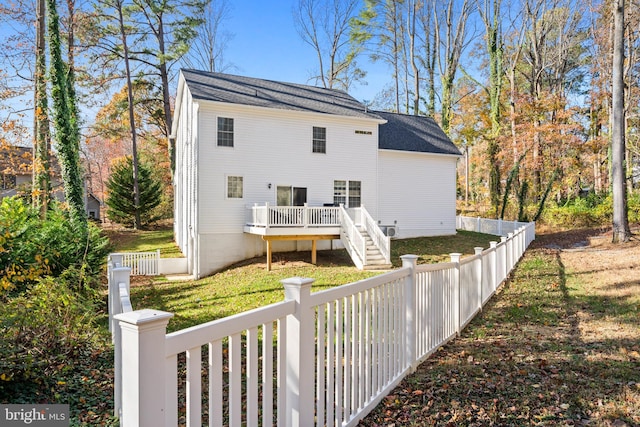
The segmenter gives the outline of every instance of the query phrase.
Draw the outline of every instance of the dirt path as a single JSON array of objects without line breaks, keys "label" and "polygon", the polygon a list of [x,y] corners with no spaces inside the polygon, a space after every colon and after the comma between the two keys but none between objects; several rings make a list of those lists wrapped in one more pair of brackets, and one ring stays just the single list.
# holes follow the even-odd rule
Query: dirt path
[{"label": "dirt path", "polygon": [[610,235],[598,229],[539,236],[521,262],[511,280],[458,338],[443,348],[419,367],[416,373],[407,378],[362,422],[361,426],[418,426],[427,425],[460,426],[640,426],[640,242],[636,239],[626,245],[611,245]]}]

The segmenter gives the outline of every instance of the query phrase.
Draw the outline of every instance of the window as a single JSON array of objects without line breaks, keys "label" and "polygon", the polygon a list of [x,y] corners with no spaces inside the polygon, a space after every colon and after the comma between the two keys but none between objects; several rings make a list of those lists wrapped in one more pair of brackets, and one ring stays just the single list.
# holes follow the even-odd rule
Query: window
[{"label": "window", "polygon": [[334,183],[334,203],[337,207],[342,204],[346,205],[346,196],[347,192],[346,191],[347,187],[346,186],[346,181],[336,180]]},{"label": "window", "polygon": [[349,181],[348,202],[348,206],[351,208],[359,207],[361,204],[361,181]]},{"label": "window", "polygon": [[313,127],[313,131],[312,150],[313,153],[326,153],[326,128],[322,127]]},{"label": "window", "polygon": [[0,175],[0,189],[6,190],[7,189],[12,189],[16,187],[16,175],[15,175],[4,174]]},{"label": "window", "polygon": [[218,121],[217,146],[234,147],[234,119],[232,118],[218,117]]},{"label": "window", "polygon": [[338,205],[343,204],[347,207],[352,208],[359,207],[361,204],[361,181],[334,180],[334,204]]},{"label": "window", "polygon": [[227,176],[227,198],[235,198],[239,199],[243,198],[243,177],[237,176]]}]

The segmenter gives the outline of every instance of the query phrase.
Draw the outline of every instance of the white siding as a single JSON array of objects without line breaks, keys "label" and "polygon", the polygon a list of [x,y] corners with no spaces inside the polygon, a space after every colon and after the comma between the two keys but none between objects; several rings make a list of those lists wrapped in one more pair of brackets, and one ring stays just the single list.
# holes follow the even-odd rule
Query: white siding
[{"label": "white siding", "polygon": [[394,220],[398,228],[398,237],[404,238],[426,236],[455,234],[456,184],[455,174],[457,157],[453,156],[427,154],[422,153],[381,150],[379,156],[379,220],[382,225],[394,225]]},{"label": "white siding", "polygon": [[195,149],[198,143],[197,136],[197,105],[193,103],[189,90],[185,86],[182,98],[180,99],[181,105],[180,115],[175,119],[179,121],[176,128],[176,148],[175,157],[176,167],[174,175],[174,227],[175,239],[182,252],[186,255],[190,262],[189,271],[194,273],[193,269],[195,237],[197,233],[197,200],[196,196],[197,180],[197,164],[195,160],[196,154]]},{"label": "white siding", "polygon": [[[307,202],[311,207],[333,202],[333,180],[354,180],[362,182],[362,202],[375,217],[378,204],[377,191],[377,121],[340,117],[323,114],[314,114],[201,102],[199,111],[198,182],[198,218],[200,275],[206,275],[229,264],[264,253],[264,243],[259,237],[244,235],[243,230],[246,220],[246,208],[254,204],[275,203],[277,186],[307,187]],[[234,147],[217,147],[217,117],[234,118]],[[312,153],[312,126],[327,127],[327,154]],[[226,194],[226,176],[243,176],[243,199],[227,199]],[[355,134],[356,130],[370,131],[371,135]]]},{"label": "white siding", "polygon": [[[215,110],[209,105],[203,103],[200,112],[201,141],[199,155],[201,187],[200,233],[217,233],[240,232],[245,222],[245,208],[256,203],[276,203],[276,186],[306,187],[309,206],[333,202],[333,180],[338,179],[362,181],[364,204],[372,208],[377,205],[376,184],[377,179],[375,167],[362,167],[362,165],[375,165],[377,156],[377,131],[371,135],[355,135],[355,130],[367,125],[367,129],[373,131],[377,129],[376,123],[341,119],[327,115],[312,115],[273,110],[232,108]],[[216,143],[216,125],[218,116],[234,118],[234,148],[218,147]],[[311,153],[312,126],[322,126],[327,128],[327,154]],[[244,177],[244,199],[226,199],[226,179],[228,175]]]}]

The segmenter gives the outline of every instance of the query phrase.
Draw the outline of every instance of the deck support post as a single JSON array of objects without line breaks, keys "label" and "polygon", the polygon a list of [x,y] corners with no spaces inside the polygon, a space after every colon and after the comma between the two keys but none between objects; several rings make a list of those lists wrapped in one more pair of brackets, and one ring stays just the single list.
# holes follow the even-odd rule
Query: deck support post
[{"label": "deck support post", "polygon": [[312,258],[311,263],[314,265],[318,264],[317,263],[317,241],[318,240],[314,239],[312,241]]}]

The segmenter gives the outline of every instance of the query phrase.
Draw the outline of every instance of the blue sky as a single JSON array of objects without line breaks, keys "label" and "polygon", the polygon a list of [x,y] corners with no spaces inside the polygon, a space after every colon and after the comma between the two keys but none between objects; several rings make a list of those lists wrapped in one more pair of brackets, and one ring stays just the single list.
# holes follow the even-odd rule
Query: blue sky
[{"label": "blue sky", "polygon": [[[303,84],[316,84],[309,79],[317,65],[316,52],[300,38],[295,28],[292,11],[298,0],[277,0],[273,1],[257,0],[244,0],[240,2],[233,0],[229,19],[224,29],[233,34],[233,38],[229,43],[225,52],[226,62],[233,63],[237,68],[228,72],[252,77]],[[368,85],[355,84],[349,93],[357,99],[371,101],[390,79],[384,64],[370,64],[364,57],[358,61],[368,72],[367,77]]]}]

